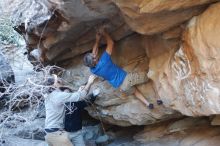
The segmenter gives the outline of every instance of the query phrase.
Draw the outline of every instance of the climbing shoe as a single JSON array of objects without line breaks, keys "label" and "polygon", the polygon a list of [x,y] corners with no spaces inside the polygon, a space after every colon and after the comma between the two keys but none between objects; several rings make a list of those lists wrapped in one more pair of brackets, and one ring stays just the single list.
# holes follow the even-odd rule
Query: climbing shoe
[{"label": "climbing shoe", "polygon": [[148,106],[149,109],[153,109],[154,107],[154,106],[151,102]]},{"label": "climbing shoe", "polygon": [[164,104],[163,103],[163,101],[161,100],[157,100],[157,104],[160,105]]}]

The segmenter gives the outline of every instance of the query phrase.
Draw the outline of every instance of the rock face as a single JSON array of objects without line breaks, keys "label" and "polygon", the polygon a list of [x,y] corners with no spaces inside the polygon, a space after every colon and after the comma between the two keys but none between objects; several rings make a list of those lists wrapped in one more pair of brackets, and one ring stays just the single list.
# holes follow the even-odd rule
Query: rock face
[{"label": "rock face", "polygon": [[[109,26],[109,31],[115,36],[114,39],[118,40],[123,37],[131,33],[130,29],[128,27],[124,22],[121,16],[117,14],[120,12],[115,5],[110,1],[106,0],[102,1],[91,1],[71,0],[67,2],[63,1],[49,0],[51,1],[30,1],[26,0],[22,1],[16,1],[10,4],[16,6],[13,20],[18,27],[15,29],[19,32],[25,37],[30,53],[34,48],[39,48],[41,51],[41,61],[60,61],[64,59],[72,58],[77,55],[83,53],[87,51],[92,47],[92,43],[94,39],[95,27],[104,21],[108,22]],[[60,58],[60,54],[64,54],[65,57]],[[26,10],[22,9],[18,9],[22,7],[26,8]],[[16,18],[20,17],[20,19]]]},{"label": "rock face", "polygon": [[84,53],[91,50],[95,37],[95,28],[104,22],[107,26],[107,30],[115,41],[115,45],[114,52],[112,56],[115,63],[122,67],[127,71],[147,71],[150,81],[137,87],[145,96],[150,101],[156,105],[156,99],[162,99],[164,102],[164,106],[155,106],[155,110],[149,110],[133,96],[126,97],[110,86],[107,82],[100,79],[95,84],[93,88],[98,86],[103,90],[96,102],[96,106],[88,109],[90,115],[106,122],[122,126],[137,125],[145,125],[154,123],[181,116],[179,112],[184,115],[195,116],[218,114],[220,113],[219,100],[219,70],[217,65],[219,58],[218,49],[220,44],[218,40],[219,28],[219,3],[212,4],[218,0],[200,0],[194,1],[186,0],[182,1],[176,0],[170,1],[156,0],[158,1],[140,0],[71,0],[67,1],[61,0],[42,0],[44,1],[15,0],[7,6],[14,8],[13,19],[17,31],[24,36],[28,47],[29,55],[31,55],[33,49],[37,49],[41,51],[41,55],[39,59],[45,64],[56,64],[66,68],[67,70],[63,77],[74,84],[76,90],[80,85],[85,83],[89,75],[89,69],[82,65],[82,58]]},{"label": "rock face", "polygon": [[191,0],[181,1],[176,0],[170,1],[164,1],[158,0],[160,1],[138,0],[128,0],[130,1],[124,0],[114,0],[114,1],[118,7],[119,7],[122,12],[126,22],[132,29],[133,30],[141,34],[147,34],[149,35],[164,31],[170,28],[178,25],[189,19],[193,16],[200,14],[204,9],[203,5],[212,2],[216,1],[215,0],[211,1],[209,0],[189,1]]},{"label": "rock face", "polygon": [[161,146],[165,145],[174,146],[193,146],[191,145],[200,146],[204,146],[209,145],[218,146],[219,144],[219,127],[212,127],[208,125],[209,121],[206,119],[202,118],[198,119],[194,119],[186,118],[187,119],[178,120],[174,122],[159,124],[161,125],[150,126],[146,127],[143,131],[139,133],[134,136],[134,139],[140,142],[145,146],[149,146],[154,145]]},{"label": "rock face", "polygon": [[[164,54],[160,56],[160,65],[158,65],[158,60],[159,59],[155,58],[150,61],[150,68],[149,75],[155,82],[157,87],[157,91],[160,96],[166,103],[170,107],[177,110],[186,115],[193,116],[204,115],[219,114],[220,110],[219,103],[219,70],[217,66],[219,60],[218,53],[219,53],[218,49],[220,45],[218,39],[219,27],[218,29],[220,23],[218,19],[219,13],[220,4],[216,4],[209,7],[204,13],[199,16],[192,19],[188,24],[183,36],[183,42],[179,50],[175,52],[174,51]],[[161,58],[168,58],[166,62]]]},{"label": "rock face", "polygon": [[[203,0],[195,2],[186,1],[176,4],[176,1],[172,2],[157,1],[151,2],[144,0],[127,1],[117,0],[112,2],[108,0],[101,1],[95,0],[96,1],[86,0],[71,0],[67,2],[66,1],[58,0],[31,1],[25,0],[20,1],[16,0],[9,4],[10,8],[15,7],[13,18],[14,22],[17,26],[17,31],[24,35],[30,52],[32,49],[39,48],[41,51],[41,60],[50,62],[66,60],[87,51],[92,47],[92,43],[94,39],[95,27],[104,21],[108,23],[109,27],[109,31],[115,40],[118,40],[132,33],[131,29],[142,34],[153,34],[162,32],[180,24],[185,21],[190,19],[193,16],[200,14],[208,4],[216,0]],[[148,6],[154,5],[153,11],[149,13]],[[19,7],[23,7],[26,9],[19,9]],[[62,54],[63,58],[59,56]]]}]

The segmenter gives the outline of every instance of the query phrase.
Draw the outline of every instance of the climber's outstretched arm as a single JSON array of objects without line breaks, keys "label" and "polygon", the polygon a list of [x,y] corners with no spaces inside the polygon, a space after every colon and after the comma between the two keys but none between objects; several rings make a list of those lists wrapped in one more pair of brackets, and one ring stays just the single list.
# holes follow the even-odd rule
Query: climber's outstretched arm
[{"label": "climber's outstretched arm", "polygon": [[108,33],[107,33],[104,29],[102,33],[105,38],[107,43],[106,51],[110,56],[112,54],[113,46],[114,48],[114,43],[112,39]]},{"label": "climber's outstretched arm", "polygon": [[97,57],[98,53],[98,49],[100,40],[101,38],[101,34],[98,32],[96,35],[96,41],[93,47],[92,54],[95,56],[93,57]]}]

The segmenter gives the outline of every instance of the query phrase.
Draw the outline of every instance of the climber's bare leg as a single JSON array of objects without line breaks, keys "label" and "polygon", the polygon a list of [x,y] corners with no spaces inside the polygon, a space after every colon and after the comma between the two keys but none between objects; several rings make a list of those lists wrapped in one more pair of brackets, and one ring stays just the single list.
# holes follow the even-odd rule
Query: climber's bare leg
[{"label": "climber's bare leg", "polygon": [[148,102],[140,91],[135,87],[134,95],[143,103],[148,107],[151,109],[153,109],[153,104]]}]

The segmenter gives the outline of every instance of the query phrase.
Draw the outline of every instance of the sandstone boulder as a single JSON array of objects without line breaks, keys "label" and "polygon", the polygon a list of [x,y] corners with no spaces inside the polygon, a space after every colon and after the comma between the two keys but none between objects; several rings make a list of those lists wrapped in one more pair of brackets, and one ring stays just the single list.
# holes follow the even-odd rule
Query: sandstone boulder
[{"label": "sandstone boulder", "polygon": [[[125,23],[122,17],[120,16],[118,8],[110,1],[107,0],[103,1],[87,1],[82,0],[60,1],[55,0],[33,1],[24,0],[22,1],[15,1],[11,4],[9,0],[8,3],[10,8],[14,7],[13,20],[14,23],[18,32],[23,35],[25,39],[30,52],[34,49],[39,49],[41,52],[41,61],[45,62],[50,61],[54,62],[55,60],[61,61],[59,56],[62,54],[67,56],[61,58],[65,60],[65,59],[72,58],[77,55],[85,52],[91,49],[92,45],[91,43],[94,39],[96,30],[95,27],[99,26],[104,23],[108,25],[108,30],[116,41],[131,33],[130,29]],[[22,7],[23,9],[19,9]]]},{"label": "sandstone boulder", "polygon": [[155,1],[143,0],[114,0],[115,3],[120,9],[123,14],[124,18],[126,22],[131,28],[132,30],[137,32],[141,34],[145,34],[149,35],[165,31],[172,27],[176,26],[191,18],[196,15],[200,14],[205,9],[205,5],[212,2],[217,1],[215,0],[209,0],[189,1],[191,0],[181,1],[176,0],[170,1],[165,1],[159,0]]},{"label": "sandstone boulder", "polygon": [[[89,74],[89,69],[82,65],[82,60],[83,54],[91,50],[95,37],[96,28],[104,23],[107,24],[107,30],[113,38],[115,42],[114,54],[112,54],[114,62],[128,71],[147,71],[150,78],[150,82],[137,86],[150,102],[156,103],[156,99],[162,99],[165,106],[158,106],[153,110],[149,110],[133,96],[124,96],[101,79],[97,81],[94,87],[98,86],[102,89],[102,93],[96,102],[95,108],[88,109],[90,115],[109,123],[125,126],[134,125],[143,125],[150,124],[180,116],[179,112],[185,115],[194,116],[218,114],[220,109],[219,104],[218,74],[219,70],[217,66],[218,60],[218,49],[219,45],[218,38],[218,4],[212,6],[206,10],[209,5],[218,0],[179,1],[175,0],[171,1],[125,0],[105,0],[101,1],[97,0],[71,0],[67,1],[61,0],[51,0],[35,1],[24,0],[20,1],[16,0],[8,6],[14,9],[13,20],[17,31],[24,36],[28,47],[28,55],[35,49],[39,49],[41,53],[40,60],[46,64],[55,64],[66,68],[67,70],[63,77],[68,81],[73,83],[76,90],[80,85],[85,84]],[[102,49],[105,45],[103,39],[101,43]],[[191,18],[200,14],[199,17]],[[186,22],[191,19],[189,23]]]},{"label": "sandstone boulder", "polygon": [[150,67],[148,75],[154,82],[156,86],[158,94],[165,103],[168,106],[179,111],[183,114],[190,116],[208,115],[215,114],[219,114],[220,110],[219,97],[219,70],[218,66],[219,58],[219,53],[218,49],[220,45],[218,40],[219,28],[220,21],[218,20],[220,4],[218,3],[209,7],[204,13],[199,16],[192,19],[189,23],[185,32],[184,31],[183,40],[184,40],[180,48],[176,51],[174,50],[157,57],[150,60]]}]

